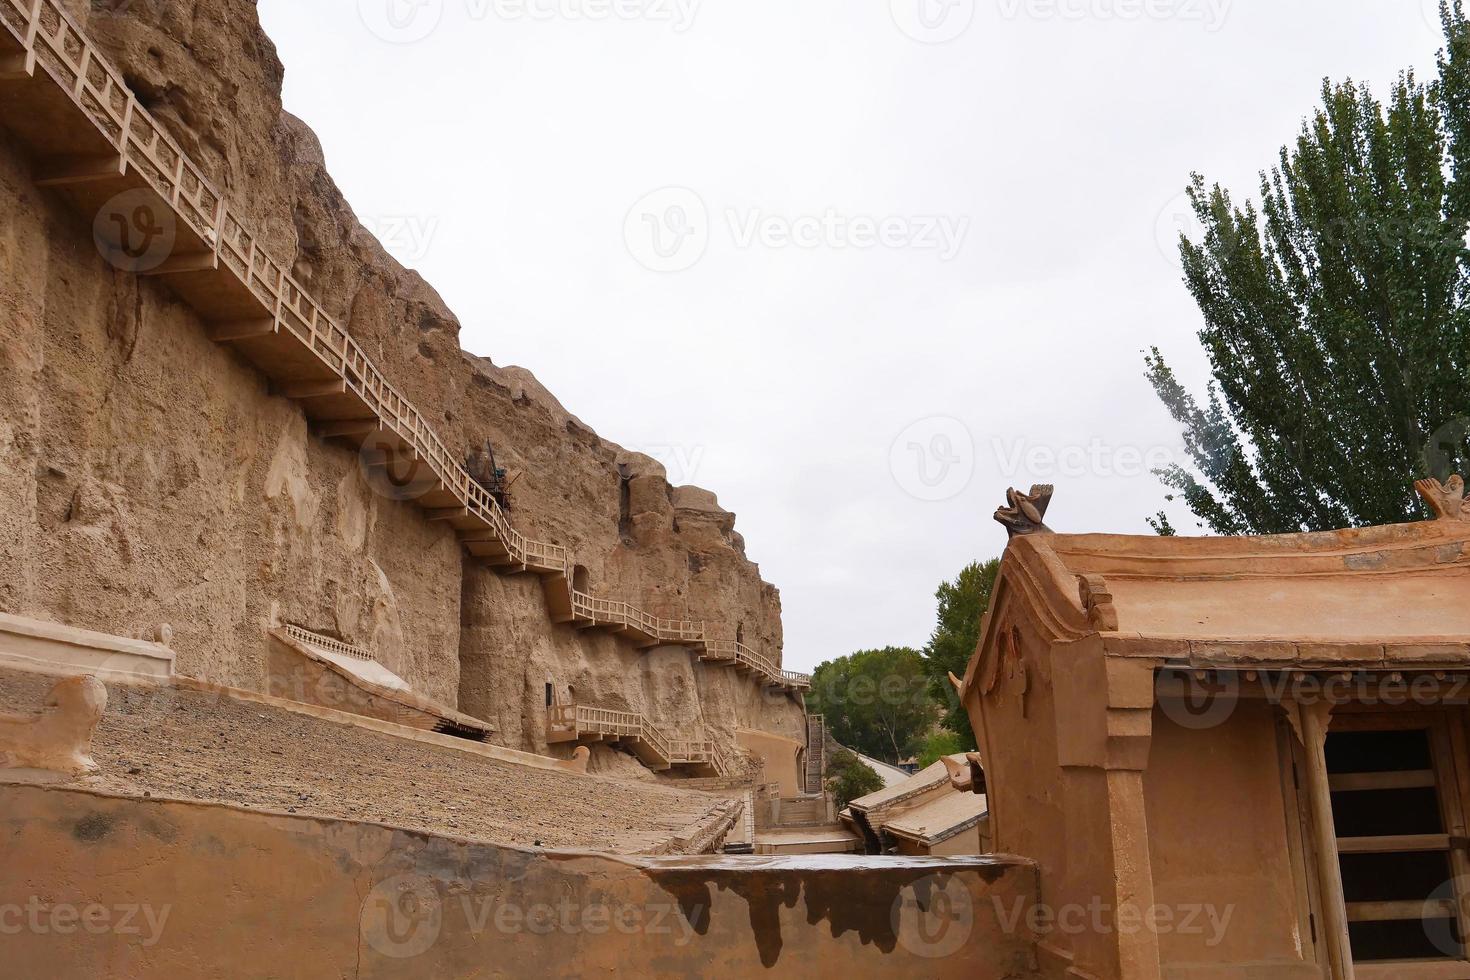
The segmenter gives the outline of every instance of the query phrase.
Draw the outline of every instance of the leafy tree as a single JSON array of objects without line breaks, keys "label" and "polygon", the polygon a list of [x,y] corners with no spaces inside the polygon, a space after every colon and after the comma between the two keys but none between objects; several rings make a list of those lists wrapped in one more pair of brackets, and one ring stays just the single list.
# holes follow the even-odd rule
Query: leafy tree
[{"label": "leafy tree", "polygon": [[949,671],[962,678],[978,645],[981,619],[989,604],[999,567],[999,559],[974,563],[963,568],[954,581],[941,583],[936,593],[938,602],[937,625],[924,651],[930,680],[930,694],[944,709],[942,727],[958,736],[960,744],[953,752],[973,750],[977,744],[966,712],[948,678]]},{"label": "leafy tree", "polygon": [[844,750],[833,754],[828,762],[827,790],[833,794],[837,809],[845,807],[852,801],[883,788],[883,781],[874,769],[859,759],[853,752]]},{"label": "leafy tree", "polygon": [[973,750],[974,746],[966,745],[964,740],[959,734],[946,729],[931,734],[924,742],[916,762],[921,770],[938,761],[941,757],[954,755]]},{"label": "leafy tree", "polygon": [[938,711],[928,694],[929,679],[921,653],[909,648],[892,647],[863,651],[819,665],[813,676],[812,689],[807,699],[810,712],[826,715],[826,723],[836,741],[868,756],[895,763],[911,752],[921,735],[931,727]]},{"label": "leafy tree", "polygon": [[1214,375],[1202,403],[1186,390],[1157,348],[1145,358],[1148,379],[1182,428],[1196,473],[1176,465],[1159,473],[1204,524],[1220,534],[1275,533],[1411,520],[1421,515],[1410,484],[1425,475],[1443,478],[1465,465],[1470,424],[1470,249],[1470,33],[1459,1],[1441,8],[1446,40],[1435,80],[1425,85],[1404,71],[1383,103],[1354,81],[1323,85],[1322,103],[1259,186],[1260,204],[1236,205],[1228,192],[1195,174],[1187,191],[1204,230],[1200,242],[1180,236],[1185,281],[1204,316],[1201,339]]}]

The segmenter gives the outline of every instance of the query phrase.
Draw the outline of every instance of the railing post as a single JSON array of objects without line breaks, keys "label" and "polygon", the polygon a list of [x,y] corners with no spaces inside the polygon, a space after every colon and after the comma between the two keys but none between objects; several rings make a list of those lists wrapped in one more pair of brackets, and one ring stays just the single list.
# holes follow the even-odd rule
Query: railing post
[{"label": "railing post", "polygon": [[122,120],[118,148],[119,154],[123,161],[125,169],[131,158],[130,148],[131,144],[131,130],[133,115],[137,104],[135,96],[129,90]]},{"label": "railing post", "polygon": [[40,27],[41,20],[40,16],[43,0],[34,0],[28,18],[26,34],[24,40],[25,46],[28,51],[32,49]]}]

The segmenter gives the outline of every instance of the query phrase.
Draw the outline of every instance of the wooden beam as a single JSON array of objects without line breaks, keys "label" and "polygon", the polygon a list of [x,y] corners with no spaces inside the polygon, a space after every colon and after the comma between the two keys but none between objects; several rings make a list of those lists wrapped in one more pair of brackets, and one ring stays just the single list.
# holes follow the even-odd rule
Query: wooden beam
[{"label": "wooden beam", "polygon": [[283,397],[294,400],[304,400],[327,397],[344,394],[346,390],[345,381],[341,380],[319,382],[293,382],[279,384],[275,386],[276,393]]},{"label": "wooden beam", "polygon": [[[329,438],[365,435],[378,430],[380,423],[376,418],[362,419],[333,420],[317,423],[315,427],[317,434],[324,438]],[[364,462],[369,466],[386,466],[386,460],[376,460],[368,459]]]},{"label": "wooden beam", "polygon": [[154,268],[139,271],[139,275],[156,276],[213,271],[218,268],[217,257],[213,251],[203,252],[176,254]]},{"label": "wooden beam", "polygon": [[1336,842],[1338,852],[1343,854],[1382,853],[1410,853],[1441,852],[1450,850],[1451,837],[1446,834],[1423,834],[1391,836],[1338,838]]},{"label": "wooden beam", "polygon": [[1347,918],[1351,922],[1411,921],[1429,919],[1445,919],[1454,918],[1456,914],[1456,902],[1447,899],[1365,902],[1347,903]]},{"label": "wooden beam", "polygon": [[217,343],[225,343],[270,335],[276,332],[278,322],[272,318],[258,318],[245,320],[222,322],[211,325],[207,329],[212,340]]},{"label": "wooden beam", "polygon": [[470,517],[469,509],[462,507],[431,509],[424,512],[429,521],[446,521]]},{"label": "wooden beam", "polygon": [[1437,784],[1433,770],[1411,771],[1356,773],[1347,773],[1331,775],[1329,779],[1330,789],[1334,792],[1345,792],[1426,788],[1434,788]]},{"label": "wooden beam", "polygon": [[121,154],[108,154],[97,156],[75,156],[45,160],[37,165],[34,183],[43,187],[59,187],[121,178],[126,170]]}]

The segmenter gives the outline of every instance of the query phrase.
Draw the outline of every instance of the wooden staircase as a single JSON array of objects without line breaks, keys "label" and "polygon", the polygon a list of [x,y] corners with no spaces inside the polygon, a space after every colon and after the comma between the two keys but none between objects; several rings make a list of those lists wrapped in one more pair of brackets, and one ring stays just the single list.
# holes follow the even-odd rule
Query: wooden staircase
[{"label": "wooden staircase", "polygon": [[807,715],[807,744],[804,777],[806,791],[811,795],[824,792],[825,766],[825,747],[826,737],[825,720],[823,715]]},{"label": "wooden staircase", "polygon": [[231,346],[273,380],[276,392],[299,403],[320,437],[344,441],[355,447],[377,489],[422,508],[430,520],[446,522],[470,554],[508,574],[532,573],[540,577],[553,621],[614,632],[642,649],[663,644],[683,645],[708,662],[727,665],[768,687],[796,695],[810,688],[810,676],[784,670],[742,643],[713,636],[704,623],[658,619],[624,601],[600,598],[575,588],[575,559],[564,546],[529,539],[511,525],[508,515],[444,445],[422,414],[392,385],[356,342],[291,275],[286,266],[269,255],[225,197],[137,100],[117,71],[97,51],[57,0],[0,0],[0,121],[35,160],[35,182],[63,195],[92,222],[98,245],[115,266],[161,280],[202,317],[213,341]]},{"label": "wooden staircase", "polygon": [[727,762],[714,741],[685,739],[667,736],[643,714],[572,705],[556,705],[549,708],[547,740],[553,744],[567,742],[614,742],[626,745],[648,769],[664,772],[674,766],[702,767],[717,777],[726,776]]}]

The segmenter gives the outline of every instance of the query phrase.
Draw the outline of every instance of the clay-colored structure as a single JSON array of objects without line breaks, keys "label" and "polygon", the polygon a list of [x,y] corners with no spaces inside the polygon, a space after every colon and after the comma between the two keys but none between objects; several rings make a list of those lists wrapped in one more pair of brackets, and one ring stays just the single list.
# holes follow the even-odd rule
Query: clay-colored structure
[{"label": "clay-colored structure", "polygon": [[[843,823],[864,839],[867,853],[940,856],[975,855],[994,851],[988,832],[988,805],[982,787],[976,787],[968,778],[969,765],[965,755],[944,757],[917,773],[877,791],[851,801],[841,814]],[[964,770],[965,780],[956,780],[954,774]]]},{"label": "clay-colored structure", "polygon": [[1158,977],[1470,977],[1466,948],[1466,801],[1470,799],[1466,710],[1470,697],[1470,525],[1454,500],[1456,483],[1423,487],[1445,518],[1417,524],[1276,537],[1199,539],[1058,534],[1018,517],[1015,502],[1000,517],[1012,530],[978,648],[961,692],[979,738],[995,849],[1037,859],[1048,912],[1079,915],[1051,920],[1038,945],[1042,970],[1118,980]]},{"label": "clay-colored structure", "polygon": [[[33,909],[40,927],[6,937],[6,969],[24,977],[239,977],[245,957],[250,975],[316,977],[474,977],[492,973],[506,977],[615,975],[839,978],[899,976],[996,980],[1030,975],[1030,934],[1009,922],[1010,911],[1036,901],[1035,868],[1021,859],[992,857],[958,861],[820,858],[612,858],[593,854],[524,850],[429,836],[381,826],[176,802],[143,801],[75,791],[0,786],[0,806],[8,828],[0,843],[6,882],[46,883],[33,903],[16,887],[0,887],[0,906]],[[127,918],[126,927],[52,935],[58,909]]]},{"label": "clay-colored structure", "polygon": [[[366,651],[421,699],[479,720],[502,745],[547,753],[549,690],[574,690],[577,705],[640,714],[674,737],[717,742],[733,752],[737,727],[803,737],[802,676],[782,669],[779,596],[747,558],[733,518],[707,490],[670,486],[657,462],[602,440],[521,369],[499,367],[459,349],[457,322],[430,287],[391,260],[356,220],[329,178],[311,132],[280,109],[281,67],[250,3],[203,0],[186,22],[153,4],[114,9],[52,0],[0,0],[0,384],[0,612],[123,636],[152,636],[157,623],[171,623],[179,673],[235,687],[270,690],[270,630],[292,623]],[[509,513],[465,466],[489,442],[517,479]]]},{"label": "clay-colored structure", "polygon": [[44,772],[72,775],[93,771],[98,767],[91,756],[93,734],[106,708],[107,692],[103,684],[91,676],[65,678],[53,687],[36,715],[19,716],[0,713],[0,770],[38,770]]}]

